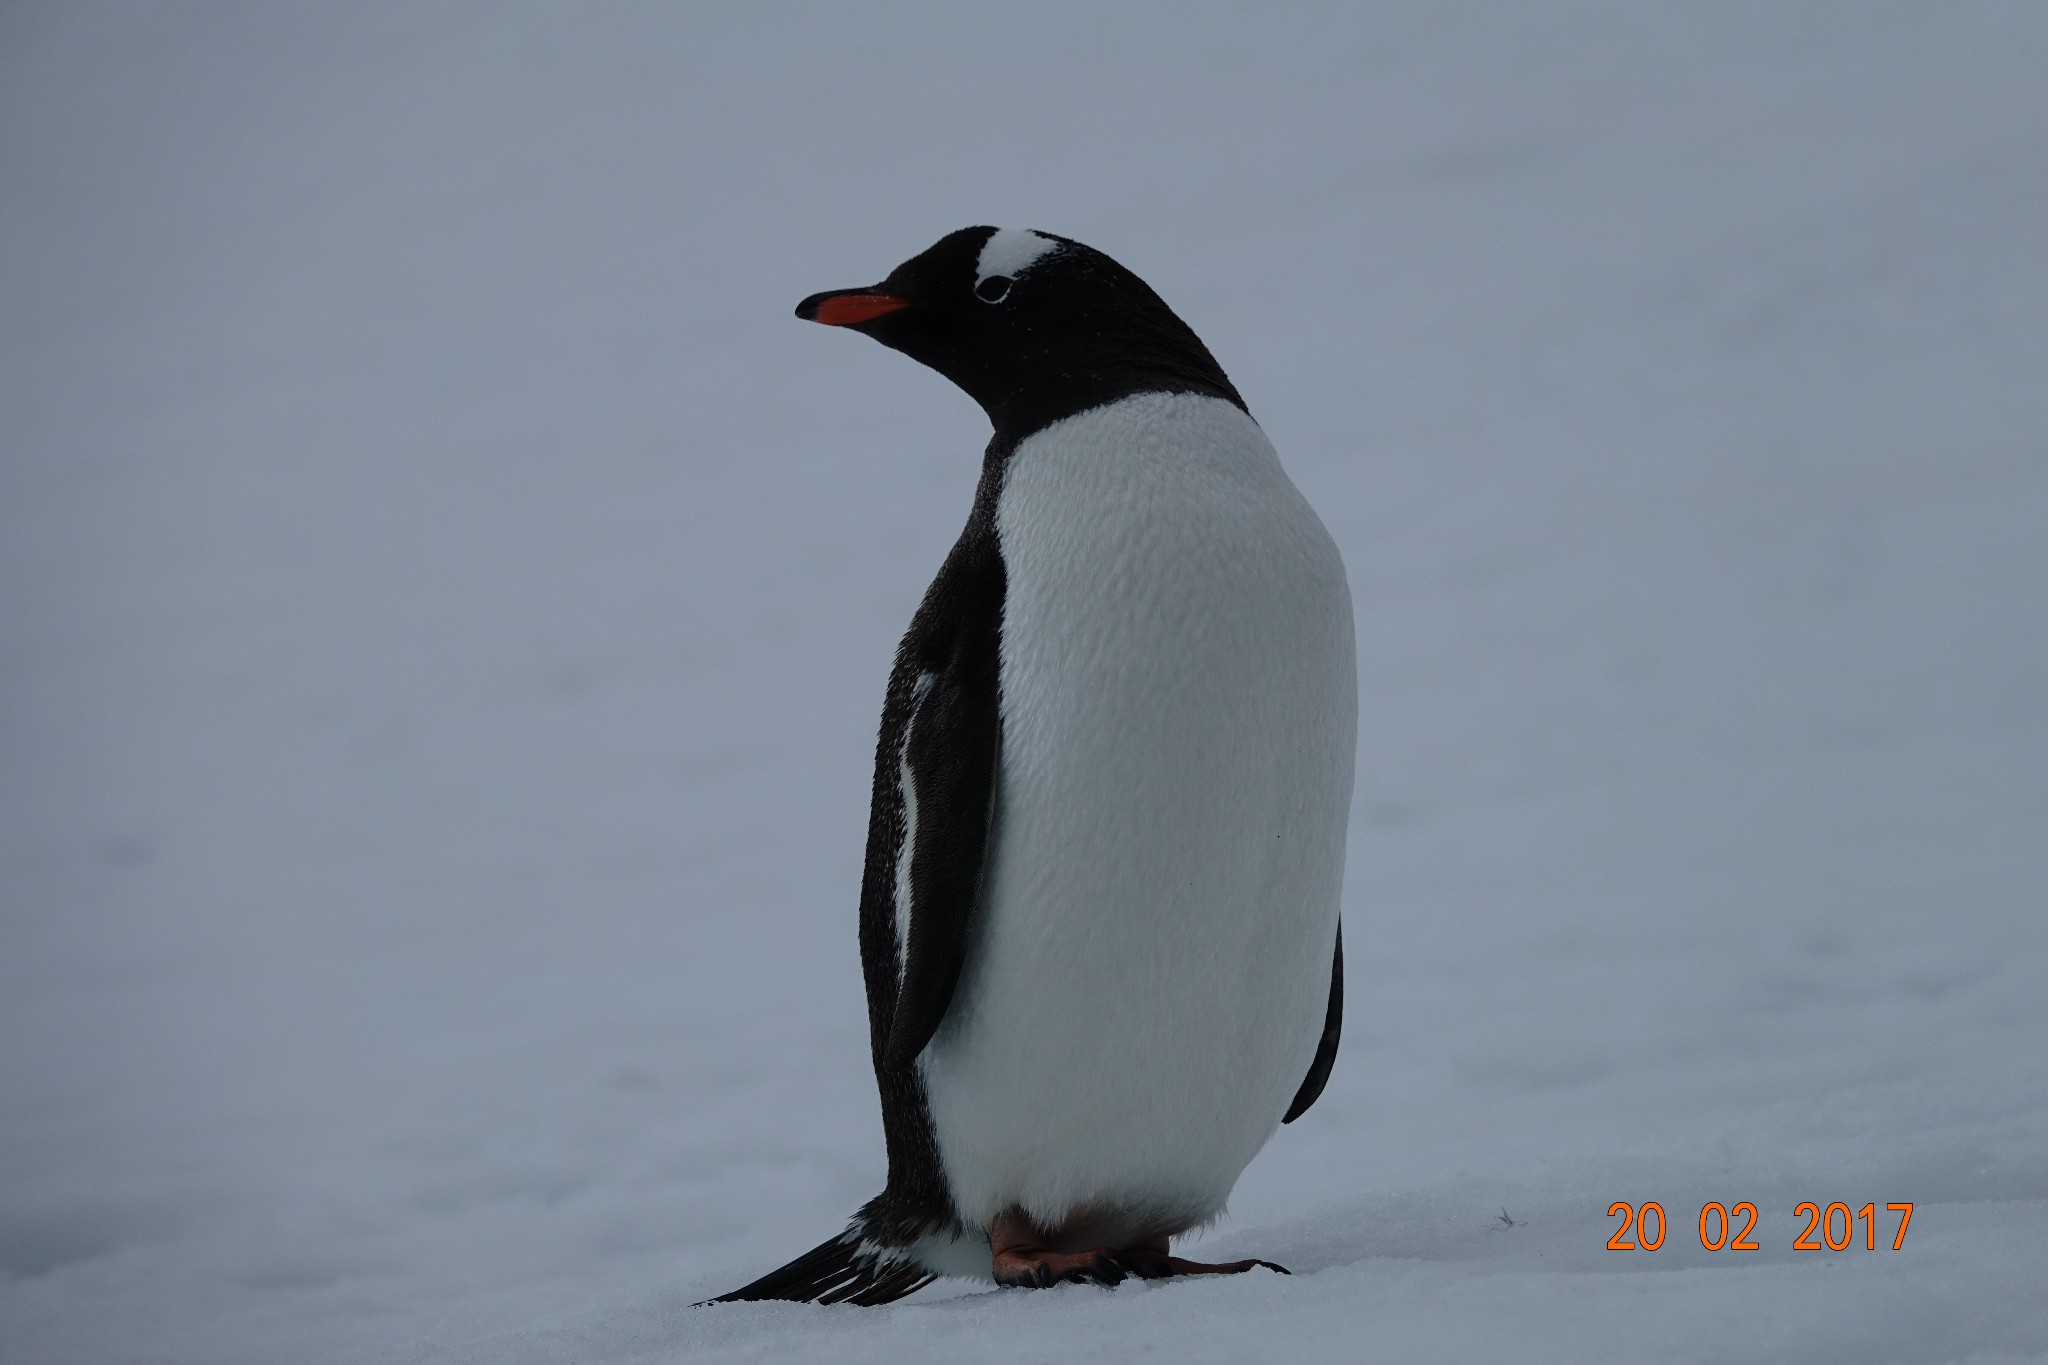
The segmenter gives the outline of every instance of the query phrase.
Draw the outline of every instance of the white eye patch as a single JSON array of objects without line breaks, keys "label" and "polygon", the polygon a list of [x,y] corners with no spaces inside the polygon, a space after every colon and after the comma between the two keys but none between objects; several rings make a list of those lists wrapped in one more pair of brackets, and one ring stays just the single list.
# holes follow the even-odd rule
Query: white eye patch
[{"label": "white eye patch", "polygon": [[1028,230],[1016,229],[997,229],[982,247],[977,263],[977,290],[982,282],[997,276],[1015,278],[1060,244],[1056,241]]}]

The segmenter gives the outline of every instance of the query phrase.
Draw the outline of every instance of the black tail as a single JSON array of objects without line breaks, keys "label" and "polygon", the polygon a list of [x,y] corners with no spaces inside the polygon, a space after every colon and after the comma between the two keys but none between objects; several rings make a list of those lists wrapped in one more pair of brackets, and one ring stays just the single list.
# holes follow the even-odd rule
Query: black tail
[{"label": "black tail", "polygon": [[938,1278],[914,1261],[884,1258],[864,1249],[860,1238],[845,1232],[746,1286],[703,1303],[772,1300],[879,1306],[902,1298]]}]

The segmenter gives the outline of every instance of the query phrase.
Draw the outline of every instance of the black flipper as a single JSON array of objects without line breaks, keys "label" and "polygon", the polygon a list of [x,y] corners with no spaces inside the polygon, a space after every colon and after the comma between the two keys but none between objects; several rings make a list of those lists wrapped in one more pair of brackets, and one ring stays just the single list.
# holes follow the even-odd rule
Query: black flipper
[{"label": "black flipper", "polygon": [[860,1239],[843,1233],[742,1288],[698,1304],[772,1300],[877,1306],[901,1299],[937,1278],[912,1260],[886,1260],[863,1250]]},{"label": "black flipper", "polygon": [[1324,1027],[1318,1049],[1308,1072],[1282,1121],[1290,1124],[1309,1109],[1322,1093],[1333,1068],[1338,1048],[1343,1012],[1343,964],[1341,929],[1340,925],[1336,939],[1329,1000]]},{"label": "black flipper", "polygon": [[[900,747],[900,770],[907,770],[916,814],[911,842],[898,856],[909,859],[909,932],[881,1064],[891,1069],[909,1068],[931,1039],[949,1007],[964,960],[968,926],[978,895],[988,842],[999,747],[1000,620],[1005,573],[993,540],[971,523],[933,584],[903,644],[898,665],[910,676],[912,695]],[[889,914],[894,921],[893,886]]]}]

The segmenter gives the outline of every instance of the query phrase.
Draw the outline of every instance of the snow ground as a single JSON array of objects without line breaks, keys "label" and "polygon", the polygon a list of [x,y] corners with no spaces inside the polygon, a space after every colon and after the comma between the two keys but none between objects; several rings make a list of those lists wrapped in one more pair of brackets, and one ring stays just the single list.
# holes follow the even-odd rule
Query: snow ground
[{"label": "snow ground", "polygon": [[[2048,620],[2048,9],[2021,3],[1393,4],[1234,8],[63,4],[0,12],[0,765],[0,1360],[38,1362],[1170,1359],[1916,1362],[2048,1360]],[[689,1306],[813,1245],[881,1180],[851,929],[875,713],[892,642],[964,515],[984,432],[969,402],[900,356],[788,317],[803,294],[872,280],[946,230],[978,220],[1055,229],[1105,248],[1147,277],[1212,344],[1346,551],[1359,610],[1364,730],[1346,907],[1351,990],[1345,1047],[1329,1093],[1254,1164],[1208,1250],[1283,1260],[1297,1275],[1030,1294],[931,1292],[889,1310]],[[1903,1251],[1792,1251],[1801,1199],[1916,1203]],[[1760,1251],[1702,1251],[1691,1218],[1708,1198],[1761,1206]],[[1673,1212],[1663,1250],[1608,1252],[1609,1203],[1654,1199]]]}]

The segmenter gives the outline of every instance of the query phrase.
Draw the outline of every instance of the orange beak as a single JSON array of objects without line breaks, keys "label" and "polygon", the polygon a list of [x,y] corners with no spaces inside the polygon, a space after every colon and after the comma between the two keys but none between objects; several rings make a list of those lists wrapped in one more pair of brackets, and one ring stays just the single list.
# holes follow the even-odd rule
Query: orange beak
[{"label": "orange beak", "polygon": [[798,305],[795,311],[798,318],[832,326],[847,326],[865,322],[909,306],[908,300],[866,290],[848,290],[823,293],[811,296]]}]

